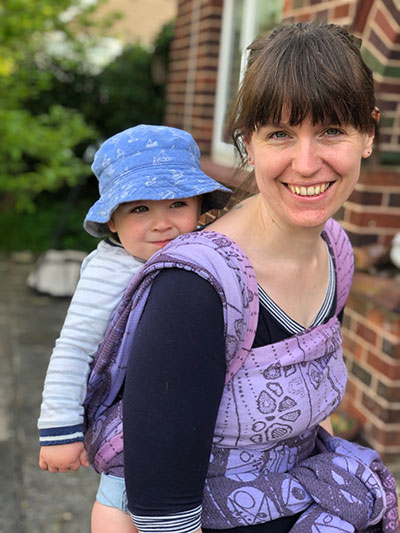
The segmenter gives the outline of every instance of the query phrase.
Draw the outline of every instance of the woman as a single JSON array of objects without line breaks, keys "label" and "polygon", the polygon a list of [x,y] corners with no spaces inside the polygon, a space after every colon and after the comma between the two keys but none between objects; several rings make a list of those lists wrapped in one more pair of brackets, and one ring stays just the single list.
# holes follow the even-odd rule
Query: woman
[{"label": "woman", "polygon": [[341,227],[331,219],[352,191],[359,177],[361,159],[370,156],[377,118],[371,73],[361,58],[357,43],[339,26],[312,23],[283,26],[252,45],[247,71],[232,111],[229,129],[244,162],[252,165],[259,193],[243,202],[203,231],[180,237],[152,259],[129,289],[111,340],[119,349],[120,362],[128,361],[124,392],[124,454],[129,508],[138,531],[212,532],[221,530],[254,533],[293,531],[398,531],[393,479],[374,452],[330,436],[319,424],[327,420],[343,398],[346,376],[341,350],[340,320],[349,289],[353,265],[351,247]]}]

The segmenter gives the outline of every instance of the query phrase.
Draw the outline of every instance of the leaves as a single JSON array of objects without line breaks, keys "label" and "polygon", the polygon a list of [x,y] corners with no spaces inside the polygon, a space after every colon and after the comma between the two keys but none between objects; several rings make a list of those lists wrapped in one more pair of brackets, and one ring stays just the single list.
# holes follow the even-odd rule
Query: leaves
[{"label": "leaves", "polygon": [[80,113],[59,105],[53,105],[36,113],[28,107],[28,102],[35,98],[39,99],[42,92],[49,89],[53,82],[52,74],[45,69],[41,68],[39,59],[49,55],[49,36],[60,31],[73,47],[77,39],[71,30],[62,20],[61,14],[68,8],[79,6],[80,0],[6,0],[0,7],[0,199],[6,197],[9,205],[11,198],[17,210],[33,211],[34,207],[33,199],[43,190],[55,190],[66,183],[72,185],[90,172],[89,166],[75,155],[75,148],[96,135],[94,129],[88,126]]}]

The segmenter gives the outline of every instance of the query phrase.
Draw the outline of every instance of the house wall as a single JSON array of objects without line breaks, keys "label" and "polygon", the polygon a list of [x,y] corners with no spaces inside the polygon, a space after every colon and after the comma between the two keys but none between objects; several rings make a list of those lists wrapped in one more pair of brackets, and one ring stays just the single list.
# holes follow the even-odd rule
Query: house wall
[{"label": "house wall", "polygon": [[[400,165],[400,131],[400,12],[392,0],[286,0],[284,4],[284,21],[305,21],[317,19],[345,25],[354,33],[363,39],[365,59],[374,71],[378,101],[381,110],[380,147],[375,147],[375,154],[362,169],[360,181],[352,195],[339,214],[339,218],[349,235],[354,246],[377,242],[388,244],[400,227]],[[385,457],[400,458],[400,293],[394,280],[386,280],[383,288],[381,280],[356,273],[343,324],[344,352],[349,373],[349,382],[343,405],[363,423],[363,437]],[[177,8],[176,33],[172,47],[167,101],[166,124],[189,130],[198,142],[203,155],[202,165],[205,172],[228,184],[234,176],[234,170],[212,162],[211,146],[218,65],[219,44],[223,4],[223,0],[179,0]],[[218,213],[211,213],[206,220],[210,220]],[[392,166],[381,166],[382,161]]]},{"label": "house wall", "polygon": [[199,146],[203,156],[210,155],[213,129],[214,107],[218,67],[219,45],[222,15],[223,0],[178,0],[175,37],[170,49],[170,61],[165,123],[169,125],[182,128],[192,133]]}]

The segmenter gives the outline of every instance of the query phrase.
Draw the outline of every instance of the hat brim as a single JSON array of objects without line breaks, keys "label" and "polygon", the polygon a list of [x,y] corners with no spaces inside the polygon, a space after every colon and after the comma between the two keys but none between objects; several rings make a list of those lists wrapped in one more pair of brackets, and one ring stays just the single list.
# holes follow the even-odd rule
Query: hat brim
[{"label": "hat brim", "polygon": [[[144,176],[136,172],[129,172],[114,181],[110,189],[95,202],[85,217],[84,228],[88,233],[95,237],[105,237],[111,234],[107,224],[116,208],[122,203],[141,200],[161,200],[186,198],[204,195],[201,211],[202,214],[213,209],[221,209],[225,207],[231,197],[232,191],[211,178],[199,169],[193,168],[189,170],[185,167],[181,173],[176,174],[175,182],[171,184],[171,172],[158,172],[156,181],[150,176]],[[179,174],[184,178],[189,173],[190,179],[179,180]],[[169,188],[164,184],[168,182]],[[149,185],[145,186],[148,180]]]}]

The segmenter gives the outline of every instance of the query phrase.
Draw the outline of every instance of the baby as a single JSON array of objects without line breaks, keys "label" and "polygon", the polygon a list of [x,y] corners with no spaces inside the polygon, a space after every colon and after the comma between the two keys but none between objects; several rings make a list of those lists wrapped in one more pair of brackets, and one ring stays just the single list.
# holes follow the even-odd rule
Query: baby
[{"label": "baby", "polygon": [[[154,253],[180,234],[190,232],[196,228],[199,215],[211,209],[220,209],[226,205],[231,191],[200,171],[200,150],[190,134],[175,128],[160,126],[139,125],[117,134],[105,141],[95,155],[92,169],[99,181],[100,198],[90,209],[84,221],[84,228],[94,237],[106,237],[82,264],[81,277],[74,294],[62,329],[50,359],[44,386],[40,417],[38,421],[40,436],[40,469],[63,473],[89,464],[84,446],[83,421],[87,381],[91,363],[129,281]],[[136,531],[127,512],[124,479],[102,474],[92,516],[92,533],[127,533]]]}]

